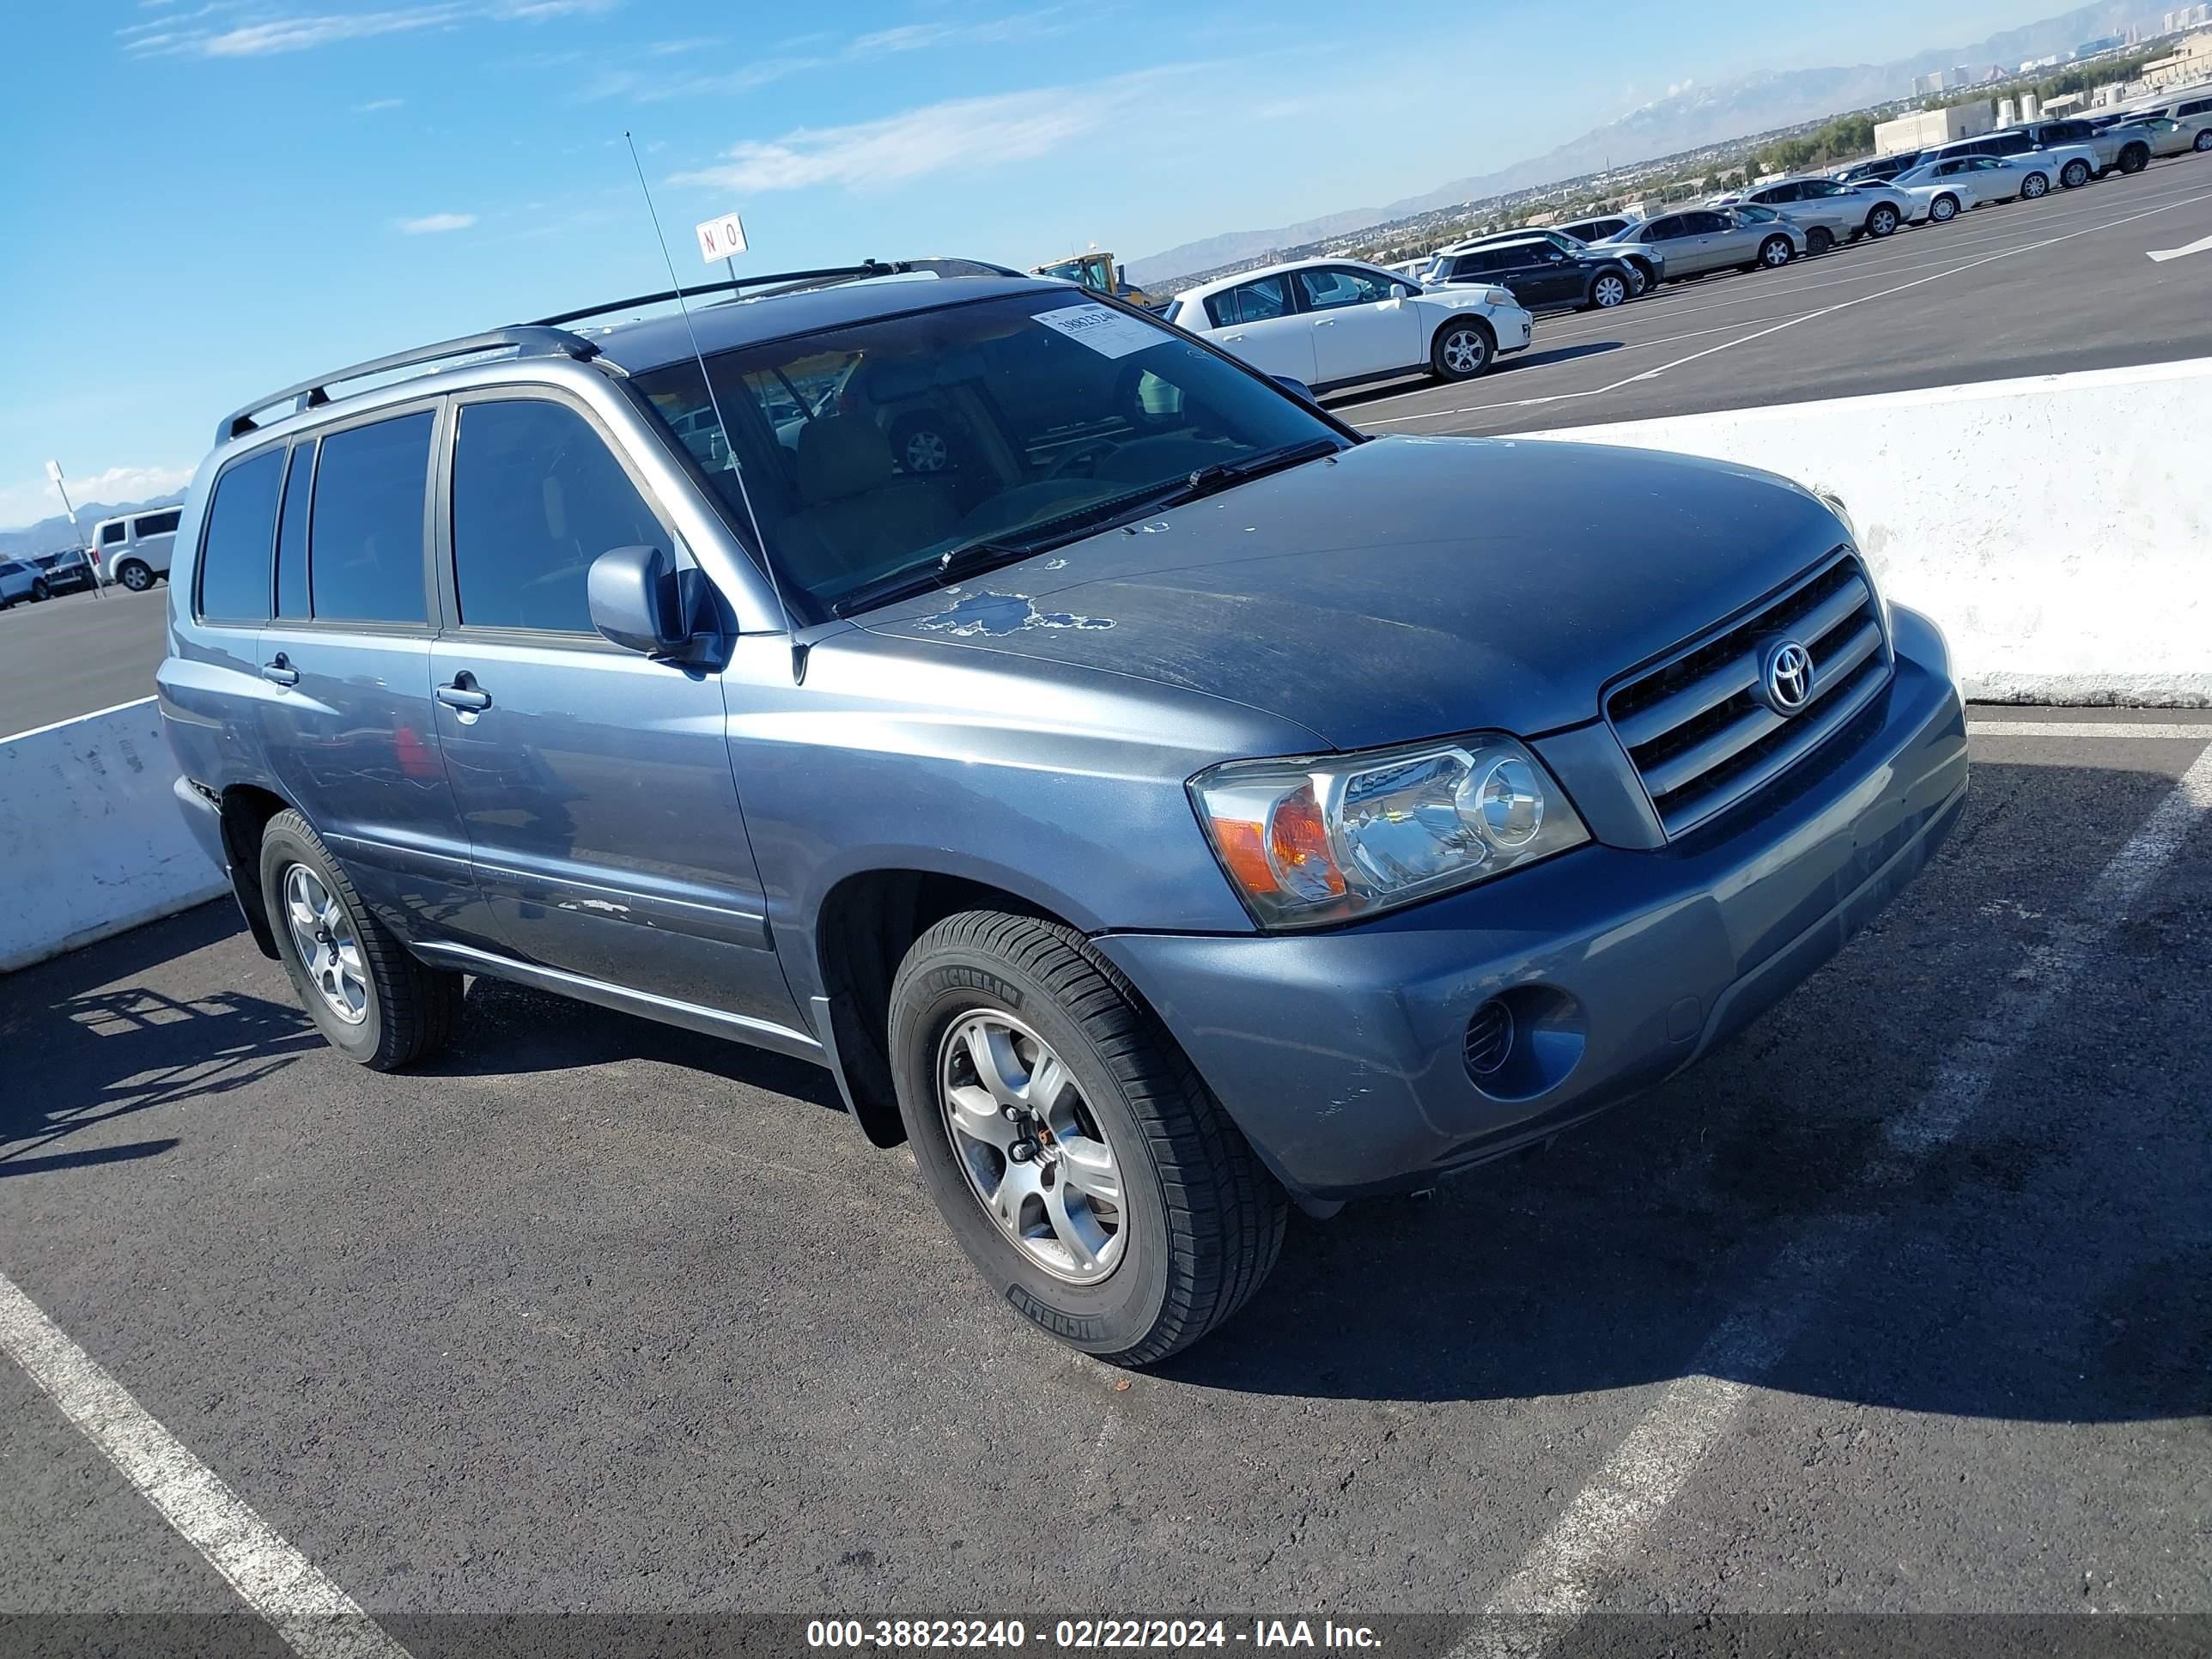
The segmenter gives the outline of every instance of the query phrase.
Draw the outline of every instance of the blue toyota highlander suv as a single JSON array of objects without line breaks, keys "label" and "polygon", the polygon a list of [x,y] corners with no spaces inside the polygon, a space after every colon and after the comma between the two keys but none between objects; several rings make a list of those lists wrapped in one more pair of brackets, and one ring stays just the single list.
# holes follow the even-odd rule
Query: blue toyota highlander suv
[{"label": "blue toyota highlander suv", "polygon": [[[1840,507],[1775,476],[1679,457],[1528,441],[1361,437],[1289,389],[1139,311],[1054,282],[945,260],[764,278],[684,315],[574,331],[584,312],[401,354],[286,389],[225,420],[184,508],[160,691],[186,815],[321,1031],[349,1058],[382,1070],[424,1060],[459,1018],[464,975],[489,975],[810,1059],[830,1069],[867,1142],[911,1145],[922,1182],[994,1292],[1067,1343],[1124,1364],[1157,1360],[1204,1334],[1250,1297],[1277,1255],[1286,1209],[1410,1188],[1549,1136],[1680,1072],[1804,978],[1922,867],[1958,816],[1967,786],[1963,710],[1938,629],[1878,595]],[[921,418],[948,441],[913,465],[890,440]]]}]

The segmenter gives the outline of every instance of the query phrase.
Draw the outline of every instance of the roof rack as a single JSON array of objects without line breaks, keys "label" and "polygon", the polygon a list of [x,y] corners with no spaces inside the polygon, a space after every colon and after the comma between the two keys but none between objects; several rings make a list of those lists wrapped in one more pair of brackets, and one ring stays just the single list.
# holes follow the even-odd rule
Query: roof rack
[{"label": "roof rack", "polygon": [[579,336],[543,324],[501,327],[394,354],[347,367],[269,394],[234,411],[218,426],[218,445],[258,428],[254,416],[276,404],[291,402],[290,414],[325,405],[332,401],[329,387],[396,370],[501,349],[512,349],[520,357],[564,356],[581,361],[598,356],[599,347]]},{"label": "roof rack", "polygon": [[770,290],[764,297],[884,276],[927,271],[941,276],[981,275],[1018,277],[1023,274],[988,262],[963,258],[929,258],[888,262],[868,258],[854,265],[764,274],[653,292],[573,310],[539,319],[532,326],[557,326],[647,305],[717,295],[734,295],[756,288]]}]

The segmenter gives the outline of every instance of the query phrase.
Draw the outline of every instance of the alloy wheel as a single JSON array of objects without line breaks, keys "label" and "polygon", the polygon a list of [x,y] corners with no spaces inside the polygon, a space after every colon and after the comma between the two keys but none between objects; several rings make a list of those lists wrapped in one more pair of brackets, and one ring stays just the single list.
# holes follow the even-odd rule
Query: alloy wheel
[{"label": "alloy wheel", "polygon": [[1115,1152],[1064,1061],[1032,1029],[1001,1009],[977,1008],[952,1021],[939,1046],[937,1091],[953,1152],[973,1194],[1000,1231],[1034,1264],[1059,1279],[1084,1285],[1103,1280],[1120,1266],[1127,1249],[1122,1179]]},{"label": "alloy wheel", "polygon": [[360,1024],[366,1018],[368,1002],[364,964],[358,940],[345,911],[319,874],[307,865],[295,862],[285,871],[282,884],[287,926],[304,969],[331,1012],[347,1024]]},{"label": "alloy wheel", "polygon": [[1470,375],[1480,371],[1486,362],[1488,352],[1487,343],[1477,331],[1463,328],[1449,333],[1444,340],[1442,355],[1448,368],[1455,374]]},{"label": "alloy wheel", "polygon": [[1612,308],[1622,303],[1629,297],[1626,283],[1619,277],[1608,275],[1600,277],[1595,288],[1593,297],[1595,303],[1601,308]]},{"label": "alloy wheel", "polygon": [[125,567],[120,574],[119,578],[125,586],[131,592],[144,592],[152,585],[152,574],[143,566],[134,563]]},{"label": "alloy wheel", "polygon": [[1762,249],[1761,258],[1769,268],[1778,268],[1788,263],[1791,256],[1791,250],[1788,241],[1778,237],[1770,240]]},{"label": "alloy wheel", "polygon": [[933,473],[944,471],[950,462],[949,446],[941,434],[931,428],[921,428],[910,434],[904,446],[904,459],[908,471],[914,473]]}]

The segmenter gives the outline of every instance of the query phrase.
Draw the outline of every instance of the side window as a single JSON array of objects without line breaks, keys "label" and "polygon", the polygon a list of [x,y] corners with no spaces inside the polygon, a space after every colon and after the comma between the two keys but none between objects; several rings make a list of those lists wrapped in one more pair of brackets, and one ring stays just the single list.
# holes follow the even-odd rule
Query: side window
[{"label": "side window", "polygon": [[2191,117],[2212,112],[2212,97],[2191,100],[2179,106],[2173,112],[2175,116],[2184,118]]},{"label": "side window", "polygon": [[271,566],[279,495],[284,471],[284,451],[281,446],[228,466],[216,481],[210,506],[198,577],[200,616],[208,621],[258,623],[269,619]]},{"label": "side window", "polygon": [[1748,199],[1753,202],[1763,204],[1775,204],[1799,199],[1801,192],[1796,185],[1777,185],[1754,193]]},{"label": "side window", "polygon": [[311,512],[309,579],[313,612],[318,619],[420,624],[426,620],[423,575],[423,509],[434,416],[427,410],[330,434],[321,439]]},{"label": "side window", "polygon": [[586,579],[591,562],[612,548],[644,544],[669,549],[669,538],[594,428],[582,416],[564,404],[541,398],[467,404],[460,408],[452,479],[453,544],[460,621],[464,625],[592,634]]},{"label": "side window", "polygon": [[316,445],[312,438],[292,447],[286,478],[277,539],[276,616],[287,619],[307,618],[310,614],[307,583],[308,523]]},{"label": "side window", "polygon": [[1310,309],[1317,310],[1380,302],[1392,298],[1392,284],[1386,279],[1350,268],[1327,268],[1297,273]]},{"label": "side window", "polygon": [[1702,235],[1713,234],[1729,229],[1729,222],[1720,214],[1711,212],[1698,212],[1681,216],[1681,221],[1687,234]]},{"label": "side window", "polygon": [[1273,319],[1285,315],[1291,310],[1286,286],[1282,276],[1271,276],[1242,285],[1208,298],[1207,308],[1217,326]]},{"label": "side window", "polygon": [[100,536],[100,540],[102,546],[119,545],[125,541],[126,525],[119,520],[102,526]]},{"label": "side window", "polygon": [[1676,239],[1685,234],[1680,216],[1670,216],[1655,222],[1648,227],[1644,234],[1645,242],[1656,242]]},{"label": "side window", "polygon": [[134,521],[136,534],[141,538],[174,533],[180,522],[180,510],[173,509],[141,517]]}]

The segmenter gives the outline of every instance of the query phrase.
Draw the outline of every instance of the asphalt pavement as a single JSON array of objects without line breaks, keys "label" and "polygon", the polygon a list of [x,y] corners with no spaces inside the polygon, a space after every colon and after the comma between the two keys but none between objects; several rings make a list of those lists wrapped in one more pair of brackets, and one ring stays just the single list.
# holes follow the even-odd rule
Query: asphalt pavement
[{"label": "asphalt pavement", "polygon": [[155,677],[165,651],[167,587],[159,583],[140,594],[119,587],[61,595],[37,604],[20,604],[0,614],[0,738],[155,694]]},{"label": "asphalt pavement", "polygon": [[[1814,1615],[1804,1639],[1832,1654],[1841,1614],[2212,1613],[2212,1153],[2203,1109],[2212,1093],[2212,726],[2181,716],[1978,710],[1968,813],[1938,860],[1840,957],[1701,1068],[1528,1158],[1490,1165],[1423,1200],[1376,1201],[1294,1224],[1280,1266],[1255,1302],[1200,1350],[1133,1379],[1064,1351],[990,1302],[929,1207],[907,1154],[864,1149],[822,1073],[792,1061],[488,981],[473,981],[456,1049],[422,1073],[373,1076],[327,1049],[226,906],[206,908],[0,980],[0,1272],[258,1518],[417,1655],[459,1651],[500,1626],[428,1616],[543,1613],[842,1614],[1296,1613],[1317,1619],[1516,1607],[1662,1616],[1676,1638],[1741,1614]],[[0,1611],[222,1614],[220,1651],[267,1641],[228,1587],[16,1367],[0,1362]],[[47,1622],[11,1626],[17,1648],[74,1652]],[[1959,1650],[2000,1651],[1986,1619]]]},{"label": "asphalt pavement", "polygon": [[1945,226],[1907,228],[1886,240],[1865,239],[1776,270],[1696,276],[1608,313],[1556,313],[1540,317],[1531,346],[1468,383],[1396,382],[1328,398],[1336,412],[1372,433],[1482,434],[1526,431],[2212,356],[2212,249],[2160,262],[2148,253],[2185,246],[2212,234],[2212,155],[2191,155],[2041,198],[1978,209]]}]

